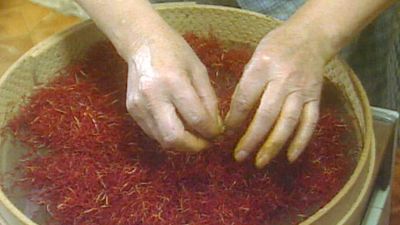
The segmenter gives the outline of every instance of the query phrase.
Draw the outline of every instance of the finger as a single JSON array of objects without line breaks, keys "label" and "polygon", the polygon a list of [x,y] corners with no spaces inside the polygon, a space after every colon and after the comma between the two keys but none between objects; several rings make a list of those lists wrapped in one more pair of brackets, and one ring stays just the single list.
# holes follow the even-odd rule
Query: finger
[{"label": "finger", "polygon": [[181,79],[179,82],[175,82],[172,87],[172,101],[175,106],[180,114],[188,125],[192,128],[198,132],[203,136],[208,138],[217,136],[220,132],[219,126],[214,119],[210,115],[197,94],[194,88],[189,81],[183,83]]},{"label": "finger", "polygon": [[157,140],[159,135],[152,117],[149,111],[145,107],[142,101],[144,99],[140,96],[139,96],[137,91],[138,89],[139,81],[138,74],[136,68],[134,64],[129,64],[129,71],[127,79],[127,90],[126,107],[128,112],[145,133],[152,138]]},{"label": "finger", "polygon": [[288,149],[287,155],[289,162],[293,162],[299,157],[306,147],[312,136],[315,128],[318,121],[319,115],[319,101],[313,101],[307,103],[304,107],[301,117],[300,123],[297,131]]},{"label": "finger", "polygon": [[284,100],[284,96],[286,96],[282,91],[282,85],[275,85],[275,82],[270,82],[267,87],[267,88],[262,97],[260,104],[252,121],[248,128],[236,147],[234,152],[234,156],[237,161],[243,161],[250,153],[254,151],[259,144],[264,140],[269,132],[280,112]]},{"label": "finger", "polygon": [[184,126],[182,122],[179,118],[172,103],[162,103],[151,109],[152,114],[153,113],[156,125],[160,134],[159,143],[165,148],[173,148],[174,150],[181,151],[199,152],[208,146],[208,143],[204,140],[195,136],[184,129]]},{"label": "finger", "polygon": [[130,114],[141,128],[145,134],[146,134],[150,137],[158,141],[160,139],[160,135],[158,132],[158,130],[153,118],[151,116],[150,112],[146,111],[147,112],[139,113],[130,113]]},{"label": "finger", "polygon": [[235,89],[231,102],[230,109],[225,119],[225,123],[228,129],[234,129],[241,125],[245,120],[250,112],[254,107],[259,100],[266,86],[267,76],[265,76],[266,68],[261,69],[257,67],[252,63],[249,63],[248,67],[244,71],[243,75]]},{"label": "finger", "polygon": [[145,133],[152,138],[158,140],[159,138],[159,133],[157,132],[157,128],[152,117],[150,112],[145,108],[144,104],[141,104],[140,100],[134,99],[133,98],[135,97],[129,97],[128,95],[126,104],[127,110],[128,112],[139,126],[140,126],[144,133]]},{"label": "finger", "polygon": [[220,133],[224,132],[223,131],[223,123],[219,113],[217,96],[216,95],[214,90],[211,85],[207,71],[207,70],[203,65],[198,68],[193,69],[193,73],[191,75],[191,79],[193,86],[195,89],[200,99],[210,115],[218,125],[219,130],[220,128]]},{"label": "finger", "polygon": [[298,124],[302,109],[303,103],[303,99],[296,93],[291,93],[286,100],[279,117],[273,129],[268,137],[266,141],[262,146],[256,157],[256,167],[261,168],[268,164],[279,152],[284,145],[290,137],[293,132]]}]

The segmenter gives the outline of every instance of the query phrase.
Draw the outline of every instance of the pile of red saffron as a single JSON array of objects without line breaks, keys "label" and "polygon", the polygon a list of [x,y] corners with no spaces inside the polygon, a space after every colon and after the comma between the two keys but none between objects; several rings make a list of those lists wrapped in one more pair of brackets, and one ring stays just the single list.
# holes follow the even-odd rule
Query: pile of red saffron
[{"label": "pile of red saffron", "polygon": [[[22,174],[22,178],[17,184],[28,192],[28,197],[34,202],[45,207],[52,218],[50,224],[71,225],[167,225],[175,224],[212,225],[228,224],[232,225],[297,224],[326,204],[342,187],[354,169],[354,160],[349,155],[349,145],[341,140],[351,131],[350,124],[332,109],[322,109],[321,116],[313,138],[303,155],[294,164],[289,164],[283,153],[263,170],[256,170],[251,161],[241,164],[234,162],[231,152],[239,135],[217,139],[211,148],[197,155],[191,155],[161,150],[159,146],[145,135],[126,112],[125,105],[126,66],[109,43],[100,43],[91,48],[85,60],[63,69],[57,78],[31,96],[28,104],[21,108],[20,114],[8,124],[16,138],[31,149],[18,168]],[[220,100],[220,107],[223,114],[228,110],[230,97],[252,52],[250,47],[235,47],[228,50],[215,38],[201,38],[187,33],[186,38],[208,69],[210,77]]]}]

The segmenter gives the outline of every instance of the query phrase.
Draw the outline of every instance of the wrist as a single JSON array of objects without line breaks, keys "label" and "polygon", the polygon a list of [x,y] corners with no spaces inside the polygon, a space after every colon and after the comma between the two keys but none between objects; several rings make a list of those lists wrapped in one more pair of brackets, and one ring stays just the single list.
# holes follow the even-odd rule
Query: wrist
[{"label": "wrist", "polygon": [[342,47],[342,40],[333,32],[325,27],[317,21],[304,21],[290,20],[282,25],[282,28],[287,30],[288,34],[296,38],[295,42],[297,42],[300,47],[304,47],[308,49],[310,53],[317,57],[321,59],[326,63],[339,52]]},{"label": "wrist", "polygon": [[266,41],[271,43],[275,46],[281,46],[277,49],[282,49],[283,46],[288,57],[306,57],[320,64],[326,64],[332,57],[335,53],[334,51],[324,38],[320,35],[317,34],[307,27],[299,26],[299,24],[286,22],[280,26],[269,33],[266,37]]},{"label": "wrist", "polygon": [[144,45],[148,45],[157,42],[170,31],[168,31],[168,25],[161,19],[163,18],[157,19],[153,18],[150,20],[144,23],[137,21],[129,27],[127,28],[115,28],[120,32],[121,38],[114,34],[114,37],[110,37],[119,54],[126,60],[130,59],[136,53],[138,49]]}]

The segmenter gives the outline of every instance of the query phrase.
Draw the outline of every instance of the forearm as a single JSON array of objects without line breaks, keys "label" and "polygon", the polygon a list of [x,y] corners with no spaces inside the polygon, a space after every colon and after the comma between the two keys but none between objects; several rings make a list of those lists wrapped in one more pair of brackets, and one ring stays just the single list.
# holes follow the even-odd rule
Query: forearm
[{"label": "forearm", "polygon": [[126,59],[131,52],[144,40],[149,40],[149,37],[157,30],[163,29],[164,26],[159,25],[165,23],[162,19],[152,7],[148,0],[120,1],[122,0],[75,0],[82,6],[97,25],[108,37],[113,43],[122,57]]},{"label": "forearm", "polygon": [[286,23],[289,27],[293,27],[294,29],[319,46],[320,54],[328,60],[339,51],[343,47],[348,44],[354,35],[358,33],[382,12],[395,2],[394,0],[315,0],[308,0],[306,4],[297,11]]}]

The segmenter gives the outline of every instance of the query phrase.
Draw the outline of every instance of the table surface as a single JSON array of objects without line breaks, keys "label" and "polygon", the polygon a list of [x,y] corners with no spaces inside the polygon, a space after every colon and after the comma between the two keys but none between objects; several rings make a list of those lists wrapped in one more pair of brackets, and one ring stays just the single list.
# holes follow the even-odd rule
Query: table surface
[{"label": "table surface", "polygon": [[[0,76],[16,60],[25,52],[39,42],[51,35],[79,22],[79,19],[71,16],[66,16],[54,11],[37,5],[32,3],[27,0],[0,0]],[[396,167],[394,176],[391,221],[390,225],[395,225],[400,224],[400,165],[399,163],[400,157],[397,153]],[[391,130],[389,125],[380,121],[375,121],[375,131],[377,142],[377,159],[380,164],[383,156],[383,150],[390,140]]]}]

